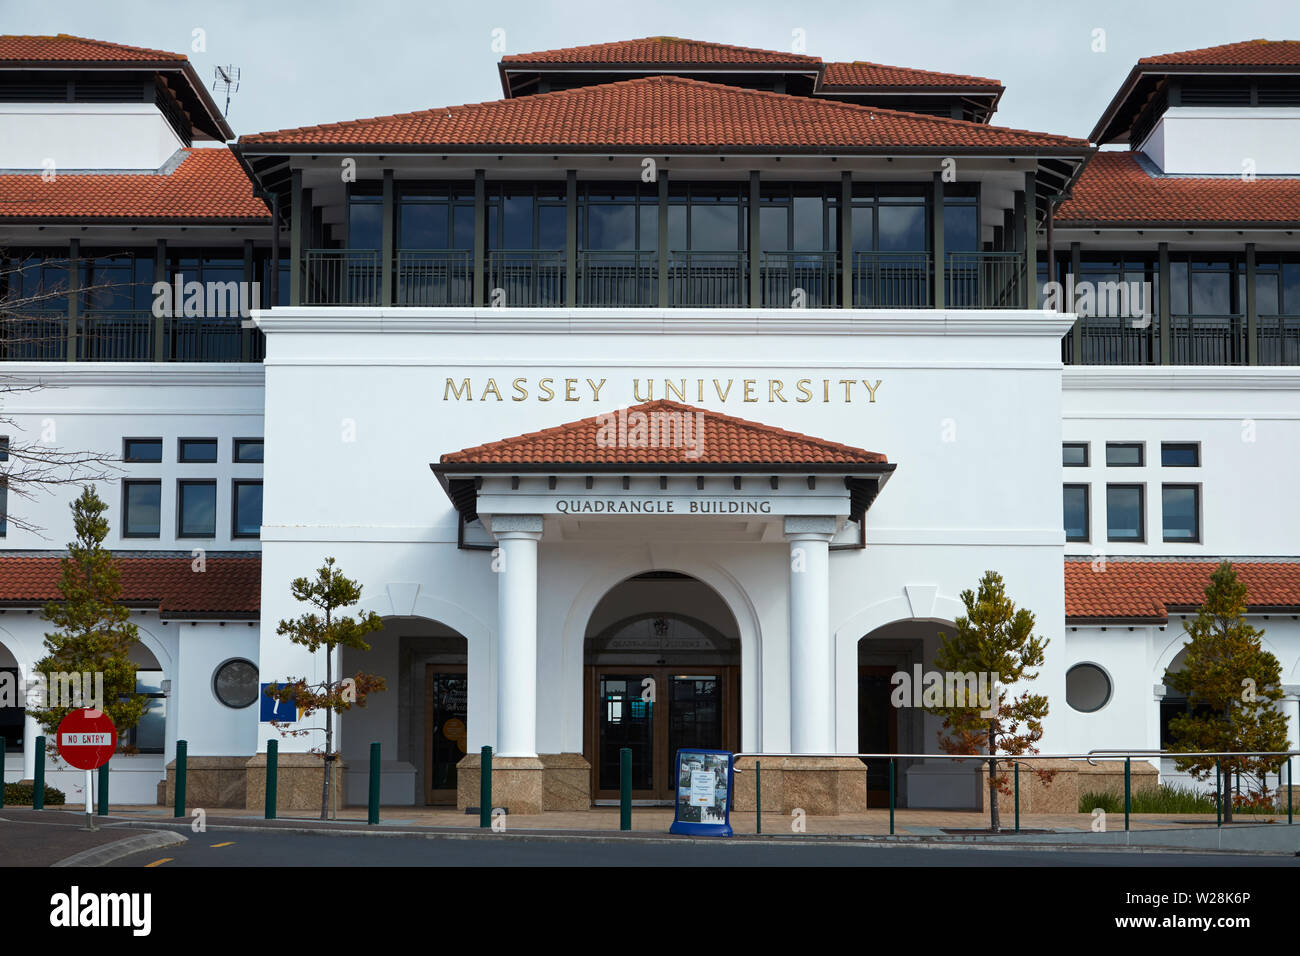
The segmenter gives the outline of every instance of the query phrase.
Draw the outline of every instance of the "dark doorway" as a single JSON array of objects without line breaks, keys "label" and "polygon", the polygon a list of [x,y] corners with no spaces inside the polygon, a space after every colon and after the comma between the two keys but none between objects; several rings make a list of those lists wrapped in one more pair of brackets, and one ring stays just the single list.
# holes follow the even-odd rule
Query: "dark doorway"
[{"label": "dark doorway", "polygon": [[[897,710],[889,700],[892,688],[891,677],[897,668],[887,666],[861,665],[859,669],[858,701],[859,705],[858,726],[859,730],[858,753],[896,753],[898,739]],[[867,766],[867,795],[868,807],[887,807],[889,803],[889,760],[868,759],[863,761]]]}]

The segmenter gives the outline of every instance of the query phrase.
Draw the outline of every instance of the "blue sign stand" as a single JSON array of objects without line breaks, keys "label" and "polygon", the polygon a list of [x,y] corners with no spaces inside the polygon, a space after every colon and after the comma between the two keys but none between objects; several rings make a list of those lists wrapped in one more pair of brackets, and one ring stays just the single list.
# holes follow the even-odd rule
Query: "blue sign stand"
[{"label": "blue sign stand", "polygon": [[677,752],[675,764],[676,786],[675,817],[670,829],[670,833],[707,836],[733,836],[729,820],[733,788],[733,756],[732,752],[698,749],[681,749]]}]

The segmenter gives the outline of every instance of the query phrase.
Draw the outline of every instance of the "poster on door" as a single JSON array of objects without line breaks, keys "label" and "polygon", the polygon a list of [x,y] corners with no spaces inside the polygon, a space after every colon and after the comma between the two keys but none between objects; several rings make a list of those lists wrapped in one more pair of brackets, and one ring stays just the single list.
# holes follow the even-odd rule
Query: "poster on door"
[{"label": "poster on door", "polygon": [[729,820],[733,773],[733,754],[729,752],[691,749],[682,749],[676,753],[676,772],[677,790],[675,818],[669,832],[687,834],[717,836],[732,836]]}]

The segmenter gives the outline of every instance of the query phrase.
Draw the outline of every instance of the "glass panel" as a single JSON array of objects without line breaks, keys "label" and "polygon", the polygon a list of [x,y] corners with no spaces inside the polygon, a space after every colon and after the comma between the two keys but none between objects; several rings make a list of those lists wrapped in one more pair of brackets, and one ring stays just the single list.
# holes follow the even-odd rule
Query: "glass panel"
[{"label": "glass panel", "polygon": [[722,682],[716,675],[674,675],[669,678],[668,772],[674,767],[677,751],[684,748],[722,749],[722,710],[721,706]]},{"label": "glass panel", "polygon": [[412,203],[401,203],[398,209],[399,224],[398,247],[402,249],[442,249],[447,247],[449,227],[449,210],[446,204],[438,203]]},{"label": "glass panel", "polygon": [[680,204],[674,204],[669,207],[668,214],[669,246],[670,250],[687,250],[687,207]]},{"label": "glass panel", "polygon": [[924,206],[882,205],[879,209],[880,224],[879,233],[879,251],[915,251],[927,249],[925,222],[925,210]]},{"label": "glass panel", "polygon": [[1107,519],[1108,539],[1115,540],[1138,541],[1143,539],[1142,516],[1142,490],[1139,486],[1109,485],[1107,489]]},{"label": "glass panel", "polygon": [[[20,701],[24,699],[22,695],[14,694],[0,699],[0,738],[3,738],[3,745],[0,749],[0,753],[7,752],[21,753],[23,749],[24,719],[25,711],[24,706],[9,703],[9,701]],[[3,679],[7,681],[9,687],[18,687],[21,674],[17,668],[9,667],[0,667],[0,675],[5,675]]]},{"label": "glass panel", "polygon": [[263,487],[260,482],[239,482],[234,485],[234,510],[233,533],[237,536],[257,536],[260,532],[262,515]]},{"label": "glass panel", "polygon": [[354,196],[349,203],[348,248],[355,249],[380,249],[382,232],[382,208],[380,197]]},{"label": "glass panel", "polygon": [[593,205],[588,208],[588,239],[585,247],[595,250],[630,250],[636,248],[637,235],[636,226],[636,207],[632,205]]},{"label": "glass panel", "polygon": [[[548,205],[538,206],[537,214],[538,218],[538,230],[537,249],[560,250],[566,248],[566,210],[564,206]],[[524,248],[531,248],[531,244]]]},{"label": "glass panel", "polygon": [[763,251],[786,251],[789,247],[789,223],[790,211],[787,207],[766,205],[760,208],[760,235],[761,247]]},{"label": "glass panel", "polygon": [[162,456],[162,439],[126,439],[124,443],[124,460],[128,462],[161,462]]},{"label": "glass panel", "polygon": [[456,249],[472,249],[474,245],[474,211],[472,206],[460,205],[453,208],[453,216],[452,247]]},{"label": "glass panel", "polygon": [[853,251],[858,252],[865,252],[874,250],[874,208],[869,206],[855,205],[852,210],[852,218],[851,222]]},{"label": "glass panel", "polygon": [[792,248],[796,250],[811,251],[819,251],[825,248],[823,229],[823,199],[818,196],[796,196],[793,200],[793,227],[794,231]]},{"label": "glass panel", "polygon": [[1197,541],[1199,537],[1198,520],[1198,489],[1194,486],[1165,485],[1162,489],[1163,537],[1165,541]]},{"label": "glass panel", "polygon": [[467,679],[465,673],[434,673],[430,675],[432,695],[432,735],[429,768],[432,790],[456,791],[457,786],[457,763],[466,755],[467,741],[466,727],[467,717]]},{"label": "glass panel", "polygon": [[691,220],[690,249],[700,251],[735,251],[742,248],[739,237],[740,219],[740,209],[733,205],[693,205],[691,209]]},{"label": "glass panel", "polygon": [[238,462],[264,462],[264,441],[260,439],[239,439],[234,441],[233,461]]},{"label": "glass panel", "polygon": [[1128,466],[1136,467],[1143,465],[1143,445],[1135,443],[1108,443],[1106,447],[1106,464],[1113,467]]},{"label": "glass panel", "polygon": [[1171,296],[1171,312],[1176,315],[1184,315],[1189,312],[1188,283],[1189,269],[1186,261],[1172,260],[1170,264]]},{"label": "glass panel", "polygon": [[195,536],[210,537],[215,535],[216,495],[215,483],[181,482],[179,486],[179,500],[178,504],[179,520],[178,534],[182,536]]},{"label": "glass panel", "polygon": [[[892,707],[890,697],[893,686],[888,674],[859,673],[858,749],[860,753],[896,753],[895,736],[891,733]],[[888,805],[889,763],[884,760],[863,760],[867,767],[866,782],[870,805]],[[884,796],[872,799],[872,792]]]},{"label": "glass panel", "polygon": [[1300,262],[1296,263],[1282,263],[1282,280],[1281,307],[1287,315],[1293,315],[1300,314]]},{"label": "glass panel", "polygon": [[642,204],[640,208],[640,249],[652,251],[657,249],[658,241],[658,209],[656,204]]},{"label": "glass panel", "polygon": [[1225,315],[1232,313],[1230,277],[1228,272],[1215,272],[1193,271],[1192,276],[1192,313],[1200,315]]},{"label": "glass panel", "polygon": [[182,439],[179,444],[179,461],[190,463],[209,463],[217,461],[217,439]]},{"label": "glass panel", "polygon": [[1275,272],[1264,273],[1260,272],[1256,276],[1257,311],[1259,315],[1276,315],[1280,313],[1280,276]]},{"label": "glass panel", "polygon": [[1088,445],[1084,443],[1064,443],[1063,448],[1063,466],[1085,467],[1088,463]]},{"label": "glass panel", "polygon": [[533,198],[530,194],[521,196],[508,196],[504,199],[502,209],[504,228],[501,248],[523,250],[533,248]]},{"label": "glass panel", "polygon": [[620,749],[627,746],[632,752],[632,788],[638,790],[652,790],[654,786],[653,755],[653,718],[654,702],[642,699],[643,681],[653,676],[647,673],[635,675],[600,675],[597,705],[599,709],[598,790],[618,790],[620,783]]},{"label": "glass panel", "polygon": [[1161,465],[1168,467],[1199,467],[1199,446],[1194,443],[1163,443],[1161,450]]},{"label": "glass panel", "polygon": [[160,507],[161,485],[157,482],[127,482],[125,488],[125,503],[126,513],[124,523],[125,534],[133,536],[158,536],[160,531]]},{"label": "glass panel", "polygon": [[944,213],[944,236],[945,252],[960,251],[979,251],[978,232],[978,214],[975,205],[955,205],[945,202]]},{"label": "glass panel", "polygon": [[1087,486],[1079,485],[1065,485],[1064,490],[1064,526],[1068,541],[1086,541],[1089,537],[1087,499]]}]

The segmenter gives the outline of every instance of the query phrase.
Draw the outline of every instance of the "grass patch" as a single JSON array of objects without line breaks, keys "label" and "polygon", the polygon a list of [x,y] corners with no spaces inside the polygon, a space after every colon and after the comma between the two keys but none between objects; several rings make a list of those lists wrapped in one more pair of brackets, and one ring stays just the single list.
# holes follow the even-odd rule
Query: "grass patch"
[{"label": "grass patch", "polygon": [[[1215,814],[1216,802],[1212,793],[1206,793],[1182,784],[1160,784],[1156,790],[1134,791],[1131,796],[1130,809],[1131,813],[1190,814]],[[1090,813],[1097,807],[1109,814],[1122,814],[1124,809],[1122,792],[1087,792],[1080,795],[1078,812]],[[1279,812],[1271,800],[1266,805],[1236,806],[1233,815],[1256,815],[1277,816]],[[1285,808],[1280,812],[1285,815]]]}]

